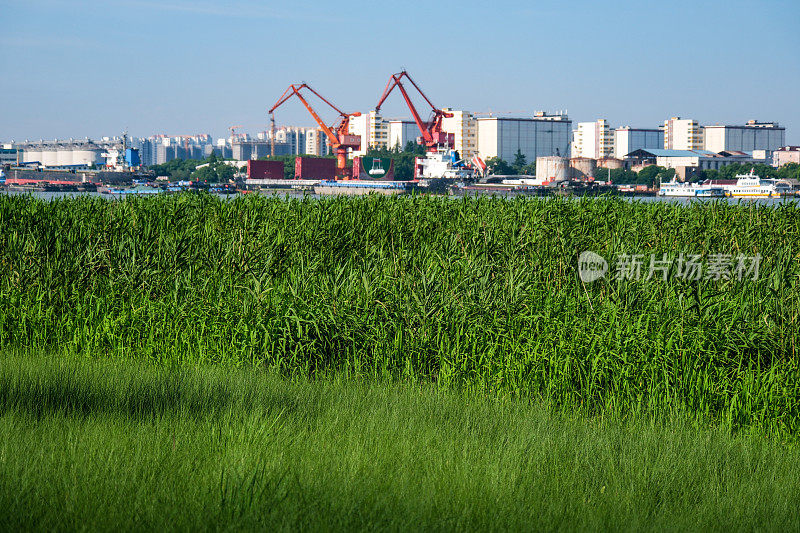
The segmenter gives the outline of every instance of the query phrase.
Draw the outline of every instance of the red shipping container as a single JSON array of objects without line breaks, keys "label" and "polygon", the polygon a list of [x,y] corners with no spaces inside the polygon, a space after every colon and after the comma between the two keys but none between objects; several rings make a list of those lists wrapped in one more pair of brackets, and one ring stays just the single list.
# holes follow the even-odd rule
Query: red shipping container
[{"label": "red shipping container", "polygon": [[300,179],[314,179],[327,180],[334,179],[336,172],[336,160],[331,158],[297,157],[295,161],[295,178]]},{"label": "red shipping container", "polygon": [[247,175],[248,179],[284,179],[284,163],[281,161],[248,160],[247,165]]}]

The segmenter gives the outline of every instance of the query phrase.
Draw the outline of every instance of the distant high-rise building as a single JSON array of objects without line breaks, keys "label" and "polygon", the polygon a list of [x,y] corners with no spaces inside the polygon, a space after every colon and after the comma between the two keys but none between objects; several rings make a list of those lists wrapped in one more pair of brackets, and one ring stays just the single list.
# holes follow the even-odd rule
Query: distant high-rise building
[{"label": "distant high-rise building", "polygon": [[712,125],[704,127],[704,149],[714,152],[733,151],[751,152],[757,150],[775,151],[785,145],[785,128],[774,122],[760,122],[752,120],[743,125]]},{"label": "distant high-rise building", "polygon": [[296,127],[282,127],[277,130],[275,135],[276,143],[283,143],[289,146],[289,154],[302,155],[306,154],[306,128]]},{"label": "distant high-rise building", "polygon": [[140,140],[140,153],[142,165],[147,166],[157,164],[163,164],[174,159],[203,159],[210,153],[213,140],[209,134],[198,134],[190,136],[179,136],[171,137],[164,135],[156,135]]},{"label": "distant high-rise building", "polygon": [[306,130],[305,149],[305,153],[309,155],[324,156],[330,154],[330,148],[327,136],[320,128],[311,128]]},{"label": "distant high-rise building", "polygon": [[614,157],[614,132],[605,119],[600,119],[594,122],[582,122],[577,124],[577,129],[573,132],[572,153],[572,157],[581,157],[597,159]]},{"label": "distant high-rise building", "polygon": [[[251,140],[243,141],[237,140],[232,143],[232,158],[238,161],[244,161],[265,158],[271,154],[271,143],[267,141],[257,141]],[[289,144],[284,142],[275,142],[275,151],[276,155],[288,155],[290,148]]]},{"label": "distant high-rise building", "polygon": [[680,119],[680,117],[672,117],[664,122],[664,149],[685,150],[704,150],[703,129],[696,120],[688,119]]},{"label": "distant high-rise building", "polygon": [[3,145],[0,149],[0,166],[7,164],[11,165],[15,165],[19,163],[22,159],[21,155],[22,151],[19,149],[9,144],[10,145]]},{"label": "distant high-rise building", "polygon": [[161,143],[156,146],[155,151],[156,155],[154,164],[160,165],[173,160],[176,159],[176,155],[175,146],[167,144]]},{"label": "distant high-rise building", "polygon": [[141,143],[140,150],[140,154],[141,164],[144,166],[149,166],[155,164],[156,158],[156,144],[153,138],[143,139]]},{"label": "distant high-rise building", "polygon": [[614,157],[618,159],[622,159],[628,154],[639,149],[661,149],[664,145],[664,133],[662,129],[649,129],[633,128],[626,126],[627,127],[617,128],[614,132]]}]

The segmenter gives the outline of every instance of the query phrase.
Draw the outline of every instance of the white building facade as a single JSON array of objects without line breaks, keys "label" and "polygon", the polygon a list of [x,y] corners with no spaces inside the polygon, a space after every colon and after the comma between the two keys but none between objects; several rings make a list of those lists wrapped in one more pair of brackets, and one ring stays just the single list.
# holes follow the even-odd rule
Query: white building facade
[{"label": "white building facade", "polygon": [[288,145],[290,154],[299,155],[306,154],[306,136],[307,128],[297,127],[282,127],[276,130],[275,137],[276,143],[282,143]]},{"label": "white building facade", "polygon": [[660,129],[649,129],[633,128],[626,126],[627,127],[617,128],[614,132],[614,157],[618,159],[623,159],[628,154],[639,149],[659,149],[664,147],[664,132]]},{"label": "white building facade", "polygon": [[664,141],[663,148],[673,150],[704,150],[704,144],[703,129],[696,120],[690,119],[682,119],[679,117],[672,117],[664,122]]},{"label": "white building facade", "polygon": [[305,133],[306,138],[305,141],[305,153],[309,155],[322,156],[328,155],[330,153],[330,149],[327,136],[320,128],[308,128]]},{"label": "white building facade", "polygon": [[751,152],[757,150],[775,151],[785,145],[785,128],[774,122],[763,123],[752,119],[743,125],[711,125],[704,128],[704,148],[713,152],[732,151],[738,151]]},{"label": "white building facade", "polygon": [[477,134],[478,128],[477,121],[474,115],[467,111],[446,108],[445,111],[453,114],[453,117],[447,117],[442,119],[442,128],[445,132],[454,134],[454,144],[453,148],[458,151],[462,159],[469,160],[478,153],[478,138]]},{"label": "white building facade", "polygon": [[352,150],[349,157],[364,156],[370,148],[389,148],[389,123],[384,120],[381,115],[372,110],[369,113],[364,113],[357,117],[350,117],[348,134],[357,135],[361,136],[361,147],[357,150]]},{"label": "white building facade", "polygon": [[388,147],[391,149],[399,148],[400,150],[404,149],[408,142],[417,143],[417,138],[421,135],[418,127],[415,122],[406,120],[390,120],[388,123]]},{"label": "white building facade", "polygon": [[477,119],[477,131],[478,153],[484,160],[493,157],[499,157],[508,162],[513,162],[518,151],[524,155],[528,163],[534,163],[537,157],[552,156],[569,156],[572,123],[566,114],[556,115],[548,115],[541,113],[531,118],[517,118],[483,117]]},{"label": "white building facade", "polygon": [[614,157],[614,138],[615,134],[605,119],[600,119],[594,122],[583,122],[577,124],[577,128],[573,133],[572,150],[571,148],[572,157],[583,157],[597,159]]},{"label": "white building facade", "polygon": [[777,168],[789,163],[793,163],[800,164],[800,146],[785,146],[775,150],[772,154],[772,164]]}]

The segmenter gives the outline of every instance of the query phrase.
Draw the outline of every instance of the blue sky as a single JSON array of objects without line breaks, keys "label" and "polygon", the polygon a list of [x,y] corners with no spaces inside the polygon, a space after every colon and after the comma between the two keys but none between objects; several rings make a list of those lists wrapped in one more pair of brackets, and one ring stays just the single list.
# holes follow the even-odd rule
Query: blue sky
[{"label": "blue sky", "polygon": [[[437,106],[480,111],[511,111],[516,114],[567,109],[574,122],[607,118],[613,126],[655,127],[671,116],[694,118],[703,123],[741,123],[751,118],[782,122],[787,128],[787,142],[800,145],[800,4],[799,0],[622,2],[618,1],[495,1],[377,2],[265,1],[147,0],[117,1],[51,0],[0,0],[0,140],[111,136],[127,128],[132,135],[209,133],[223,137],[229,125],[241,124],[252,133],[266,128],[266,112],[290,82],[306,81],[346,111],[373,109],[390,73],[407,68]],[[279,124],[311,125],[311,119],[297,101],[276,112]],[[384,116],[408,116],[398,93],[384,107]],[[323,118],[332,122],[334,115],[323,111]]]}]

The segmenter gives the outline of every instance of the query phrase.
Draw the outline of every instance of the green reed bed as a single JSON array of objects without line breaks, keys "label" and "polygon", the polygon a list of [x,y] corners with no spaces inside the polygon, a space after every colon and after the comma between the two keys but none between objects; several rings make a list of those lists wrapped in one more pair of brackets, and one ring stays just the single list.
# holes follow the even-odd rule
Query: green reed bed
[{"label": "green reed bed", "polygon": [[[791,436],[800,426],[800,373],[797,350],[800,327],[800,210],[796,204],[758,205],[640,203],[609,199],[565,200],[448,199],[431,197],[298,199],[250,197],[227,201],[200,194],[110,201],[87,197],[47,202],[27,197],[0,196],[0,349],[53,350],[94,357],[146,358],[170,365],[205,363],[263,367],[289,376],[337,375],[374,380],[398,380],[528,397],[588,414],[687,413],[731,427]],[[577,274],[577,255],[587,249],[609,257],[621,254],[761,254],[759,280],[662,281],[658,280],[581,282]]]}]

